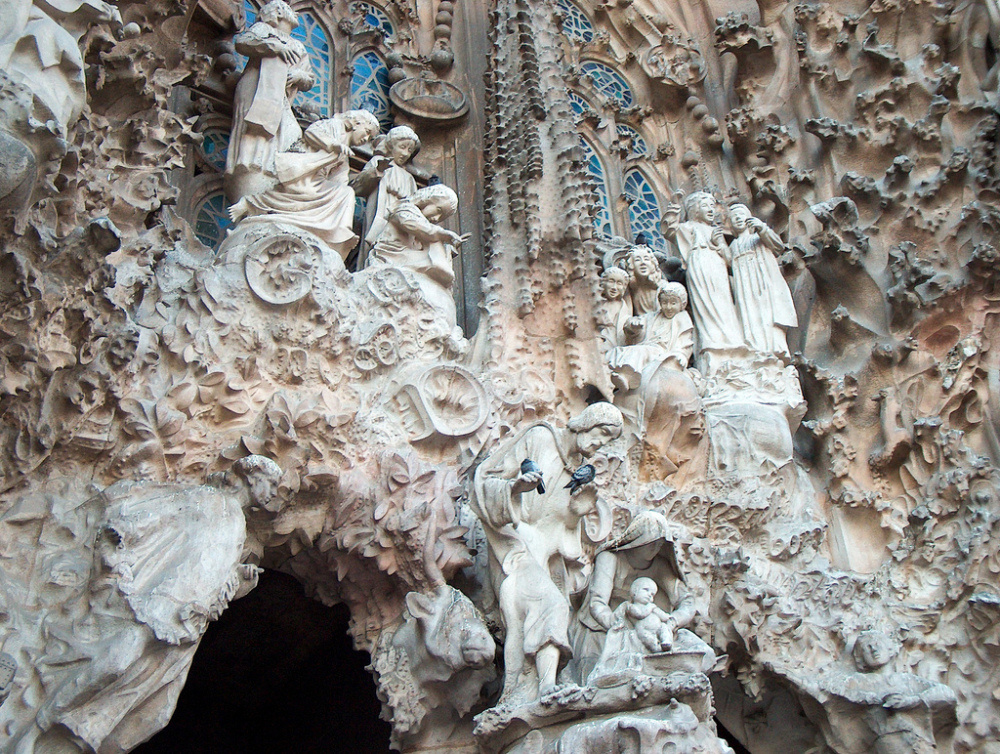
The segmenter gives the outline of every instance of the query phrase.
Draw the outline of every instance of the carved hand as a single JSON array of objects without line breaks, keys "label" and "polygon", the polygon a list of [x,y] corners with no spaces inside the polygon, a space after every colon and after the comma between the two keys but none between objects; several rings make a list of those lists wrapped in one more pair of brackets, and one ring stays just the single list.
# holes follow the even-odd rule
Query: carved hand
[{"label": "carved hand", "polygon": [[521,474],[511,482],[511,494],[518,494],[529,491],[534,490],[542,480],[542,472],[530,472]]},{"label": "carved hand", "polygon": [[711,239],[713,243],[718,244],[725,244],[724,230],[719,226],[714,226],[712,232]]},{"label": "carved hand", "polygon": [[883,702],[883,706],[888,709],[899,710],[908,709],[919,706],[921,702],[920,697],[912,694],[895,692],[887,695]]}]

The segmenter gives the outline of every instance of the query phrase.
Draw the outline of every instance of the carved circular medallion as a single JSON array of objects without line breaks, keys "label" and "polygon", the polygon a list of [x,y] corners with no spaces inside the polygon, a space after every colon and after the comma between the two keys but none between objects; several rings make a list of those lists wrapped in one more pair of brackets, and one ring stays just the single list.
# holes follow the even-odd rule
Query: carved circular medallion
[{"label": "carved circular medallion", "polygon": [[469,108],[468,100],[463,92],[453,84],[438,79],[406,78],[392,86],[389,93],[390,99],[395,106],[408,115],[419,120],[431,121],[439,124],[457,120],[466,114]]},{"label": "carved circular medallion", "polygon": [[303,299],[312,290],[312,279],[318,270],[320,261],[317,251],[299,238],[290,234],[279,234],[268,238],[257,245],[247,253],[244,263],[246,278],[250,288],[263,301],[276,305],[288,305]]},{"label": "carved circular medallion", "polygon": [[486,392],[476,377],[470,371],[456,365],[438,365],[426,370],[417,380],[417,386],[433,427],[441,435],[458,437],[474,433],[486,420],[488,412],[488,402]]}]

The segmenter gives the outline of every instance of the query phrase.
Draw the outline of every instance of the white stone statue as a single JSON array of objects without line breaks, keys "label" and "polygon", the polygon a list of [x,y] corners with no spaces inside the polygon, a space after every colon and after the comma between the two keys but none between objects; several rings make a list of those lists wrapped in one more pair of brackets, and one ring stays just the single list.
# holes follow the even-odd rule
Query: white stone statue
[{"label": "white stone statue", "polygon": [[306,130],[301,151],[285,151],[275,155],[274,162],[278,183],[273,188],[252,196],[244,196],[229,209],[234,222],[278,222],[292,225],[312,233],[345,258],[356,245],[359,237],[352,230],[355,195],[348,182],[350,148],[368,142],[378,131],[378,122],[371,113],[363,110],[354,110],[315,122]]},{"label": "white stone statue", "polygon": [[[715,654],[708,645],[688,629],[695,616],[694,601],[684,582],[676,551],[678,531],[660,513],[645,511],[638,514],[619,537],[603,546],[595,558],[593,578],[586,598],[578,614],[578,624],[574,636],[574,658],[578,672],[584,680],[623,678],[641,669],[643,655],[667,650],[695,655],[697,668],[707,672],[715,662]],[[642,594],[637,607],[634,591],[637,583],[648,587],[642,579],[649,579],[655,585],[648,604]],[[641,636],[654,630],[661,647],[656,649]],[[638,623],[654,614],[647,604],[656,605],[655,618],[639,628]],[[669,649],[662,645],[670,633]],[[662,631],[657,622],[665,624]]]},{"label": "white stone statue", "polygon": [[819,681],[804,679],[801,685],[823,706],[808,704],[805,711],[817,720],[829,744],[834,750],[848,754],[929,754],[940,751],[952,751],[951,742],[956,724],[956,696],[949,686],[924,679],[912,673],[894,672],[889,668],[899,649],[897,641],[885,632],[870,630],[858,634],[852,653],[858,672],[835,670],[820,673]]},{"label": "white stone statue", "polygon": [[419,190],[409,197],[397,201],[388,214],[385,228],[367,260],[368,266],[387,264],[408,268],[415,273],[425,299],[437,310],[443,314],[451,327],[456,326],[456,309],[452,293],[454,278],[452,259],[456,252],[455,248],[468,238],[442,227],[438,223],[454,214],[458,206],[458,198],[453,190],[442,184],[436,184]]},{"label": "white stone statue", "polygon": [[418,135],[409,126],[397,126],[391,129],[376,149],[376,153],[353,182],[355,189],[360,195],[368,197],[366,212],[367,229],[363,243],[363,254],[367,254],[388,228],[390,214],[400,201],[413,195],[417,190],[417,184],[413,176],[406,167],[420,149],[421,144]]},{"label": "white stone statue", "polygon": [[544,423],[532,424],[501,447],[477,469],[471,506],[484,525],[489,548],[491,580],[497,595],[506,635],[504,646],[505,677],[501,704],[513,706],[532,702],[556,690],[558,667],[571,655],[569,632],[571,611],[569,596],[587,588],[589,565],[583,545],[583,519],[597,508],[596,490],[591,483],[572,491],[568,486],[575,470],[622,433],[623,421],[620,411],[609,403],[595,403],[584,410],[563,429]]},{"label": "white stone statue", "polygon": [[0,19],[0,69],[16,82],[28,88],[49,111],[46,116],[66,128],[77,120],[86,102],[85,64],[78,43],[93,23],[111,22],[121,27],[121,17],[116,7],[100,0],[11,0],[4,3]]},{"label": "white stone statue", "polygon": [[602,273],[600,280],[600,291],[604,301],[598,312],[600,333],[606,349],[610,350],[622,342],[624,323],[632,316],[632,302],[629,293],[630,275],[626,270],[619,267],[610,267]]},{"label": "white stone statue", "polygon": [[666,236],[673,239],[685,264],[687,286],[696,334],[698,351],[702,367],[706,368],[713,352],[721,356],[730,355],[744,346],[741,327],[733,300],[726,261],[729,251],[725,242],[722,228],[716,224],[716,199],[708,192],[695,192],[685,197],[684,206],[688,220],[679,223],[676,209],[665,214],[663,229]]},{"label": "white stone statue", "polygon": [[233,123],[226,167],[226,190],[231,201],[263,192],[273,187],[278,180],[275,163],[276,156],[291,147],[303,135],[290,106],[298,91],[308,91],[314,84],[315,80],[305,45],[290,35],[298,24],[298,16],[284,0],[272,0],[261,9],[258,21],[234,38],[236,51],[250,58],[236,88],[233,106]]},{"label": "white stone statue", "polygon": [[655,312],[659,309],[657,298],[658,287],[663,277],[657,258],[649,247],[640,245],[633,248],[625,258],[626,269],[630,275],[629,289],[632,305],[632,315],[642,315]]},{"label": "white stone statue", "polygon": [[737,235],[729,247],[729,258],[732,269],[734,301],[742,326],[743,336],[750,348],[761,353],[778,355],[785,358],[789,356],[785,328],[795,327],[798,323],[793,301],[788,286],[780,272],[775,256],[784,250],[784,245],[778,235],[753,215],[744,204],[735,204],[730,209],[731,221]]}]

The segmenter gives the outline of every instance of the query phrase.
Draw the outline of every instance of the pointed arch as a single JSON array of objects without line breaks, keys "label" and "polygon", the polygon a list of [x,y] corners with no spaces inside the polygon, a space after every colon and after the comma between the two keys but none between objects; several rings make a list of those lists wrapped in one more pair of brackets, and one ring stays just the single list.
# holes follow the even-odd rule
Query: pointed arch
[{"label": "pointed arch", "polygon": [[595,234],[608,239],[614,235],[610,202],[605,169],[595,150],[584,137],[580,136],[579,140],[584,157],[584,165],[591,180],[593,189],[598,206],[594,219]]},{"label": "pointed arch", "polygon": [[351,108],[368,110],[377,117],[386,131],[392,124],[389,107],[389,87],[388,68],[385,62],[377,52],[370,50],[356,55],[352,62],[353,70],[351,85]]},{"label": "pointed arch", "polygon": [[629,201],[628,214],[629,224],[633,239],[639,238],[640,233],[644,235],[649,246],[656,250],[667,252],[667,243],[660,231],[661,211],[657,195],[651,183],[640,170],[633,168],[624,173],[623,192]]},{"label": "pointed arch", "polygon": [[561,24],[562,33],[568,38],[579,42],[588,43],[594,40],[595,34],[593,25],[585,13],[570,0],[556,0],[556,5],[562,17]]},{"label": "pointed arch", "polygon": [[596,90],[609,99],[615,101],[621,108],[629,108],[634,105],[635,99],[632,89],[624,77],[617,71],[607,64],[592,60],[581,62],[580,69],[581,74],[590,78]]}]

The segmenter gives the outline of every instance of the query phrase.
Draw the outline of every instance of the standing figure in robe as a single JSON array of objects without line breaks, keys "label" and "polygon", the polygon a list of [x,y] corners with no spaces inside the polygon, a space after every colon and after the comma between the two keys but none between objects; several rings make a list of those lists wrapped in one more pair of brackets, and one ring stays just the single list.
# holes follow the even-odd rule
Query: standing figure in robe
[{"label": "standing figure in robe", "polygon": [[[505,678],[500,704],[511,706],[527,705],[555,691],[558,667],[571,656],[569,633],[571,614],[570,596],[587,588],[590,563],[583,546],[583,519],[597,509],[596,487],[588,483],[573,491],[567,488],[574,471],[622,433],[623,421],[620,411],[608,402],[591,404],[562,429],[546,423],[533,424],[515,436],[483,462],[475,472],[471,506],[483,524],[488,544],[491,582],[497,594],[506,635],[504,643]],[[521,471],[526,459],[535,462],[530,471]]]},{"label": "standing figure in robe", "polygon": [[685,197],[684,206],[688,220],[679,224],[677,212],[666,214],[663,227],[664,235],[675,242],[686,267],[686,280],[696,334],[699,357],[705,367],[712,352],[721,352],[720,356],[730,355],[744,347],[740,322],[733,300],[726,261],[729,252],[721,226],[715,225],[716,213],[716,199],[707,192],[695,192]]},{"label": "standing figure in robe", "polygon": [[315,79],[305,46],[290,35],[298,24],[298,17],[289,5],[282,0],[272,0],[262,8],[258,22],[234,38],[236,51],[250,58],[235,91],[232,130],[226,165],[226,192],[231,201],[261,193],[273,187],[277,181],[275,162],[276,154],[287,151],[303,134],[292,111],[291,103],[298,91],[307,91],[313,87]]},{"label": "standing figure in robe", "polygon": [[354,186],[359,195],[369,197],[366,212],[367,231],[364,238],[358,268],[363,267],[366,256],[384,233],[389,223],[389,215],[400,201],[413,195],[417,190],[416,180],[406,167],[422,146],[418,135],[409,126],[396,126],[390,130],[383,141],[376,149],[376,153],[354,181]]},{"label": "standing figure in robe", "polygon": [[797,318],[790,291],[779,269],[775,255],[785,248],[778,235],[760,220],[754,217],[745,205],[737,204],[730,208],[732,224],[737,235],[729,247],[733,278],[733,289],[736,307],[742,326],[743,335],[750,348],[764,354],[773,354],[787,359],[789,355],[785,328],[798,326]]}]

